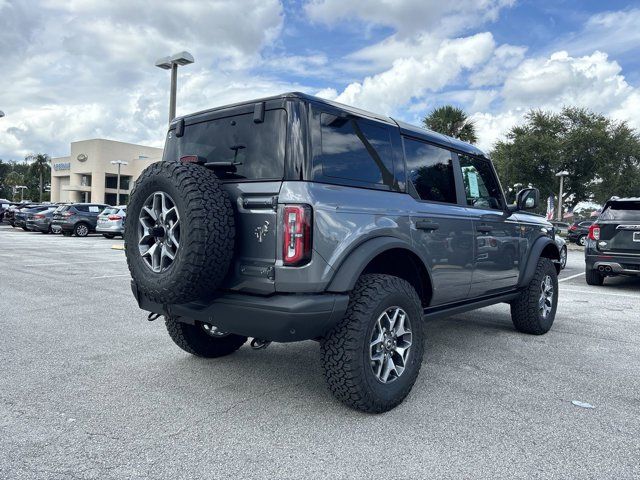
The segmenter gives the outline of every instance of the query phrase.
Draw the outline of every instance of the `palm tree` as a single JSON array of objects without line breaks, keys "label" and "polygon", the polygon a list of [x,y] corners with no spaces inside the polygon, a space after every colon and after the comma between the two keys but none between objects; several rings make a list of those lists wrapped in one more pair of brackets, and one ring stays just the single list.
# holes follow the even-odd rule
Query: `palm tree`
[{"label": "palm tree", "polygon": [[50,172],[50,166],[49,168],[50,159],[49,155],[45,154],[33,154],[26,157],[25,161],[31,162],[30,169],[32,174],[39,177],[39,201],[42,202],[43,198],[43,188],[44,190],[43,178],[46,174],[47,176]]},{"label": "palm tree", "polygon": [[12,189],[13,195],[13,200],[15,200],[16,190],[15,192],[15,187],[23,184],[24,178],[19,172],[13,170],[6,175],[5,180],[5,184]]},{"label": "palm tree", "polygon": [[460,108],[448,105],[433,109],[423,120],[423,125],[427,128],[442,134],[462,140],[470,143],[474,143],[478,141],[474,122],[470,120],[465,112]]}]

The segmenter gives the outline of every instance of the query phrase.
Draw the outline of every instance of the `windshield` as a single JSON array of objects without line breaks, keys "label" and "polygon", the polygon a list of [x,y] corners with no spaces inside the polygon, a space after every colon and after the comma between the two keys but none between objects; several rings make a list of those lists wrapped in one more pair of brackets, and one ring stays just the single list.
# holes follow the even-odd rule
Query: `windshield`
[{"label": "windshield", "polygon": [[612,204],[601,213],[600,220],[610,220],[633,221],[640,221],[640,202],[617,202]]},{"label": "windshield", "polygon": [[263,123],[254,122],[252,113],[222,118],[185,126],[183,137],[176,137],[174,129],[170,131],[167,137],[164,160],[175,161],[184,156],[195,155],[202,157],[208,162],[235,162],[235,171],[215,170],[219,177],[226,179],[269,180],[282,179],[284,175],[284,168],[286,125],[286,113],[284,109],[266,110]]}]

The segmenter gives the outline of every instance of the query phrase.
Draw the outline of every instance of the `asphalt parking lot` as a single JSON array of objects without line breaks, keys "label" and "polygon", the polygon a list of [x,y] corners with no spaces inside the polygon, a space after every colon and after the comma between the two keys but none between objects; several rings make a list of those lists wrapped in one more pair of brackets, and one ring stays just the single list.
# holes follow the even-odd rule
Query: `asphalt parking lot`
[{"label": "asphalt parking lot", "polygon": [[[191,357],[173,345],[160,320],[149,324],[133,299],[123,252],[110,248],[123,242],[100,237],[72,238],[13,230],[5,224],[0,227],[0,479],[253,478],[640,478],[640,279],[609,278],[603,287],[590,287],[584,282],[582,252],[570,250],[568,268],[562,273],[557,321],[549,334],[539,337],[521,335],[512,328],[508,306],[500,305],[438,321],[427,321],[428,338],[422,372],[409,398],[395,410],[375,417],[343,408],[324,387],[317,343],[273,344],[267,350],[253,351],[247,345],[234,355],[214,361]],[[586,402],[596,408],[580,408],[573,401]]]}]

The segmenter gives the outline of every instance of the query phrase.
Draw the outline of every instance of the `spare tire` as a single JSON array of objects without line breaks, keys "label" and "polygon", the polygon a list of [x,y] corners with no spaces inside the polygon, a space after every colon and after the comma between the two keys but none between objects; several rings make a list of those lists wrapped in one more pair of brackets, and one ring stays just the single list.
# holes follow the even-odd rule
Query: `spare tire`
[{"label": "spare tire", "polygon": [[162,161],[151,165],[144,170],[136,182],[131,194],[127,212],[127,227],[124,233],[126,258],[131,275],[140,292],[157,303],[183,303],[199,299],[213,292],[221,283],[226,275],[233,257],[235,229],[233,209],[230,200],[213,171],[199,165]]}]

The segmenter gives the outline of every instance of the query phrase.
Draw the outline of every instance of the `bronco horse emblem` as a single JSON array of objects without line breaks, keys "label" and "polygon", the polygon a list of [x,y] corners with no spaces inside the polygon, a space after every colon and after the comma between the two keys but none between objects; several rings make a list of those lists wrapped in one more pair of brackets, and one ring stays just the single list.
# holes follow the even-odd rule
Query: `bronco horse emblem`
[{"label": "bronco horse emblem", "polygon": [[269,232],[269,222],[265,220],[264,225],[260,226],[255,229],[255,235],[258,240],[259,243],[262,243],[263,239]]}]

